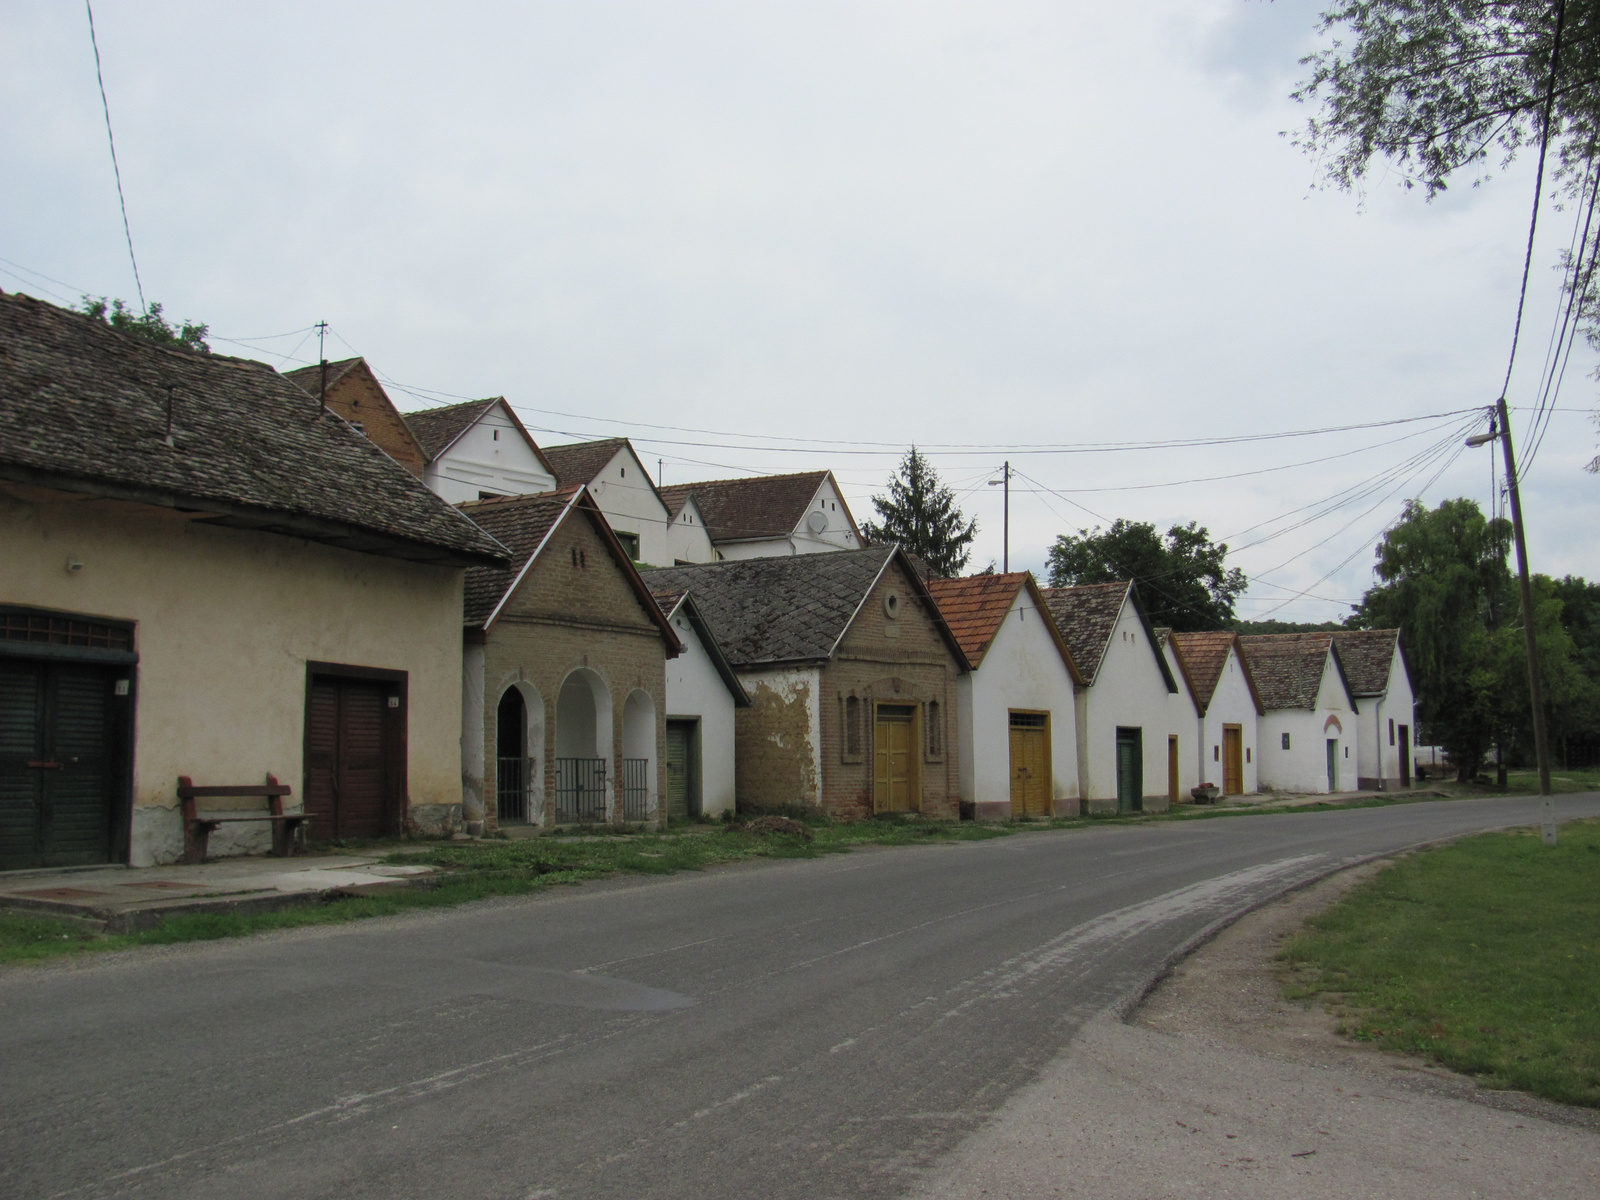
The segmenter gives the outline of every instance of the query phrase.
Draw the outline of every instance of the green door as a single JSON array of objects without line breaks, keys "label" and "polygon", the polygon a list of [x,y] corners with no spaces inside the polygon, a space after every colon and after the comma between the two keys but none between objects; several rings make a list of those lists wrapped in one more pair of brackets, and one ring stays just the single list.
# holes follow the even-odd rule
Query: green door
[{"label": "green door", "polygon": [[669,818],[684,819],[700,815],[700,804],[695,769],[695,752],[699,722],[686,720],[669,720],[666,729],[667,812]]},{"label": "green door", "polygon": [[111,858],[114,826],[111,681],[105,668],[74,664],[0,660],[0,869],[79,865],[106,862]]},{"label": "green door", "polygon": [[1329,793],[1338,791],[1338,739],[1327,739],[1326,743],[1327,763],[1327,784]]},{"label": "green door", "polygon": [[1142,728],[1118,727],[1116,731],[1116,759],[1118,807],[1121,812],[1142,811],[1143,784],[1142,775]]}]

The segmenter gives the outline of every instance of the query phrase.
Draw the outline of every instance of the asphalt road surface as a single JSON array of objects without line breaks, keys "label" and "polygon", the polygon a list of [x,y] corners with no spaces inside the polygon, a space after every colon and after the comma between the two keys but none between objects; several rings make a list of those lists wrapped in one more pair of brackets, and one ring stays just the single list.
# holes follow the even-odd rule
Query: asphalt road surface
[{"label": "asphalt road surface", "polygon": [[[1032,834],[958,845],[887,850],[585,886],[443,912],[125,955],[113,961],[0,972],[0,1197],[355,1198],[848,1198],[901,1196],[1057,1055],[1087,1019],[1142,986],[1175,950],[1211,924],[1347,862],[1462,832],[1538,820],[1537,800],[1481,800]],[[1600,794],[1558,799],[1560,817],[1600,815]],[[1094,1113],[1061,1112],[1061,1122],[1094,1120]]]}]

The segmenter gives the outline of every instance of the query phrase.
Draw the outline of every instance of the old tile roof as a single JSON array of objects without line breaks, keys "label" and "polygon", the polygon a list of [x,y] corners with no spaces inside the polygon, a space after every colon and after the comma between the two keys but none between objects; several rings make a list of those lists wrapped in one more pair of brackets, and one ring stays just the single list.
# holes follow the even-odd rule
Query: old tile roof
[{"label": "old tile roof", "polygon": [[1207,712],[1231,650],[1238,650],[1242,670],[1258,711],[1263,707],[1246,658],[1238,646],[1239,636],[1231,631],[1169,632],[1174,654],[1187,681],[1201,716]]},{"label": "old tile roof", "polygon": [[826,470],[779,475],[670,485],[658,489],[674,517],[691,494],[703,515],[712,543],[787,536],[799,527],[819,489],[830,475]]},{"label": "old tile roof", "polygon": [[1349,690],[1338,651],[1329,632],[1240,636],[1239,643],[1255,683],[1260,703],[1268,710],[1293,708],[1314,709],[1324,670],[1331,648],[1335,668],[1345,686]]},{"label": "old tile roof", "polygon": [[[322,412],[303,390],[264,363],[166,348],[110,329],[104,322],[24,296],[0,294],[0,479],[205,512],[204,522],[269,531],[385,556],[454,565],[504,561],[504,550],[337,415]],[[173,446],[166,441],[169,397]]]},{"label": "old tile roof", "polygon": [[[817,662],[829,659],[872,588],[899,551],[895,546],[876,546],[854,551],[725,561],[652,569],[641,573],[654,590],[689,590],[725,655],[736,668],[792,662]],[[924,587],[921,594],[948,641],[953,655],[964,668],[967,660]],[[923,587],[908,568],[914,586]]]},{"label": "old tile roof", "polygon": [[679,611],[687,618],[733,699],[736,707],[750,707],[752,702],[717,640],[713,630],[701,612],[691,593],[685,590],[653,590],[654,597],[663,614],[670,620]]},{"label": "old tile roof", "polygon": [[[919,571],[946,621],[974,668],[978,668],[1022,589],[1028,591],[1070,673],[1076,681],[1082,682],[1077,666],[1049,611],[1041,591],[1030,572],[978,575],[956,579],[931,578]],[[907,554],[917,567],[920,561]]]},{"label": "old tile roof", "polygon": [[[283,377],[290,380],[312,395],[318,395],[322,385],[322,369],[319,363],[311,366],[293,369],[283,372]],[[326,384],[330,390],[347,373],[365,362],[360,356],[348,359],[329,362],[327,366]]]},{"label": "old tile roof", "polygon": [[441,454],[486,413],[500,399],[496,397],[464,402],[432,409],[403,413],[404,419],[431,462]]},{"label": "old tile roof", "polygon": [[544,453],[561,487],[591,483],[619,451],[631,445],[625,437],[545,447]]},{"label": "old tile roof", "polygon": [[456,506],[512,552],[509,566],[499,569],[479,568],[468,571],[465,583],[464,624],[471,629],[491,626],[507,598],[514,591],[553,532],[575,512],[589,519],[610,549],[612,557],[632,587],[646,616],[664,632],[670,658],[683,648],[655,597],[648,589],[624,549],[620,546],[594,499],[580,486],[534,495],[498,497],[463,503]]},{"label": "old tile roof", "polygon": [[1392,660],[1399,649],[1399,629],[1381,629],[1377,630],[1336,630],[1332,635],[1352,691],[1357,696],[1381,695],[1386,693]]},{"label": "old tile roof", "polygon": [[1132,586],[1128,581],[1042,589],[1046,604],[1084,678],[1093,684],[1125,600]]}]

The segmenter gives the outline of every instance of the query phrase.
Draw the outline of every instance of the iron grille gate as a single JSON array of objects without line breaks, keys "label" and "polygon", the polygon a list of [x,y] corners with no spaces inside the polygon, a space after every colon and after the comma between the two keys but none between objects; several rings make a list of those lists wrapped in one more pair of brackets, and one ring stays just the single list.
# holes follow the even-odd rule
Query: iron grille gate
[{"label": "iron grille gate", "polygon": [[603,823],[605,819],[605,760],[597,758],[557,758],[556,763],[556,819],[558,823]]},{"label": "iron grille gate", "polygon": [[503,823],[526,823],[529,819],[530,798],[534,788],[534,759],[522,757],[499,757],[498,762],[496,799],[498,820]]},{"label": "iron grille gate", "polygon": [[627,821],[645,821],[648,813],[648,759],[626,758],[624,762],[624,780],[623,819]]}]

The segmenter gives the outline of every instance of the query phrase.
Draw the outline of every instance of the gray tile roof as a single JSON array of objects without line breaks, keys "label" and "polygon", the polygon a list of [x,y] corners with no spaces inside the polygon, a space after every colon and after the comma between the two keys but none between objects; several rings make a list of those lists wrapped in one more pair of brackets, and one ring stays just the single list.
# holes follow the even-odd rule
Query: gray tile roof
[{"label": "gray tile roof", "polygon": [[629,445],[625,437],[545,447],[544,453],[554,472],[561,487],[590,484],[618,452]]},{"label": "gray tile roof", "polygon": [[1357,696],[1381,695],[1386,692],[1392,662],[1399,649],[1399,629],[1382,629],[1378,630],[1336,630],[1332,635],[1352,691]]},{"label": "gray tile roof", "polygon": [[403,418],[427,456],[430,462],[437,458],[496,403],[499,398],[486,398],[432,409],[403,413]]},{"label": "gray tile roof", "polygon": [[689,591],[727,658],[736,667],[827,659],[896,549],[892,546],[879,546],[855,551],[726,561],[648,570],[641,573],[650,589],[657,592]]},{"label": "gray tile roof", "polygon": [[1290,634],[1240,636],[1239,643],[1255,682],[1261,704],[1266,710],[1296,708],[1314,710],[1333,636],[1328,631]]},{"label": "gray tile roof", "polygon": [[807,514],[812,500],[828,476],[827,470],[792,474],[669,485],[658,490],[674,517],[691,494],[705,519],[708,534],[713,542],[788,536],[795,531]]},{"label": "gray tile roof", "polygon": [[476,568],[469,571],[465,580],[464,616],[467,627],[478,627],[485,623],[523,571],[546,537],[569,507],[579,489],[570,488],[534,496],[495,498],[461,505],[461,510],[511,552],[510,563],[504,568]]},{"label": "gray tile roof", "polygon": [[1047,606],[1084,678],[1093,684],[1131,584],[1126,581],[1042,589]]},{"label": "gray tile roof", "polygon": [[[289,379],[313,396],[318,395],[323,385],[322,367],[319,363],[311,366],[293,369],[282,372],[284,378]],[[327,366],[326,384],[330,391],[342,377],[364,361],[360,356],[348,359],[329,362]]]},{"label": "gray tile roof", "polygon": [[[504,549],[335,414],[324,412],[302,389],[263,363],[171,349],[113,330],[101,321],[24,296],[0,294],[0,478],[208,513],[201,521],[283,534],[384,556],[456,565],[504,561]],[[169,396],[174,446],[166,443]]]}]

